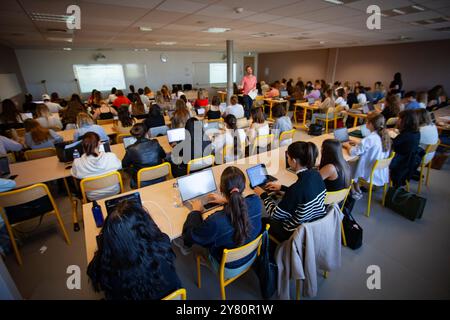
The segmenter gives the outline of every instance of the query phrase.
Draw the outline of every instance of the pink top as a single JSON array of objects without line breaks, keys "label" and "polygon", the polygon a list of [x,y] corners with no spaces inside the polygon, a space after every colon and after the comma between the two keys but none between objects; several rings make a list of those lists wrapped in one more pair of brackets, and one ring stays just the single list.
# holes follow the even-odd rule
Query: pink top
[{"label": "pink top", "polygon": [[280,94],[279,90],[275,88],[271,88],[271,90],[267,92],[265,96],[268,98],[279,97],[280,95]]},{"label": "pink top", "polygon": [[243,89],[243,94],[246,95],[252,90],[256,88],[256,84],[257,80],[255,76],[253,75],[247,75],[243,77],[241,85]]}]

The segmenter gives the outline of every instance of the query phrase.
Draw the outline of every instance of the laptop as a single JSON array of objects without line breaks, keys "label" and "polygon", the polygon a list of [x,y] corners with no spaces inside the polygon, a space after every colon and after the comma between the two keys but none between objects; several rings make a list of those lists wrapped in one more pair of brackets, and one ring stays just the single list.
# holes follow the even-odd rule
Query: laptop
[{"label": "laptop", "polygon": [[201,171],[184,176],[177,179],[178,188],[180,195],[182,201],[185,206],[189,206],[189,201],[195,199],[199,199],[202,203],[205,210],[211,210],[214,208],[222,206],[220,204],[208,202],[207,195],[217,191],[215,180],[212,169],[207,169],[202,171]]},{"label": "laptop", "polygon": [[124,137],[123,140],[124,147],[125,149],[129,146],[135,143],[138,140],[134,137]]},{"label": "laptop", "polygon": [[280,91],[280,97],[283,98],[287,97],[288,95],[288,91],[284,90]]},{"label": "laptop", "polygon": [[204,115],[205,113],[205,108],[198,108],[197,110],[196,108],[197,115]]},{"label": "laptop", "polygon": [[368,103],[364,105],[363,104],[362,111],[365,114],[367,114],[375,110],[375,108],[373,104],[372,103]]},{"label": "laptop", "polygon": [[308,103],[309,105],[313,105],[315,103],[315,99],[313,98],[308,98]]},{"label": "laptop", "polygon": [[111,199],[105,201],[105,206],[107,211],[107,215],[109,215],[114,211],[117,206],[117,205],[126,200],[130,201],[135,202],[139,205],[142,206],[142,204],[139,192],[134,192],[134,193],[122,196],[121,196]]},{"label": "laptop", "polygon": [[269,182],[275,181],[278,180],[274,177],[270,175],[268,175],[267,170],[265,166],[265,164],[258,164],[258,165],[251,167],[246,170],[250,183],[250,187],[253,189],[257,187],[260,187],[264,189],[265,184]]},{"label": "laptop", "polygon": [[0,159],[0,178],[8,179],[10,174],[9,160],[7,156],[1,156]]},{"label": "laptop", "polygon": [[335,130],[334,133],[334,138],[339,141],[342,142],[346,142],[350,141],[348,131],[348,129],[344,127],[345,128],[340,128]]},{"label": "laptop", "polygon": [[167,130],[167,134],[168,142],[171,143],[175,143],[186,140],[185,139],[185,129],[183,128],[177,128],[179,129],[175,129]]},{"label": "laptop", "polygon": [[[63,142],[55,144],[56,153],[58,158],[60,162],[68,163],[73,161],[73,153],[76,148],[81,156],[84,152],[84,150],[81,143],[81,140],[77,140],[79,141],[69,143],[67,142]],[[109,141],[102,141],[100,146],[99,151],[104,152],[111,152]]]}]

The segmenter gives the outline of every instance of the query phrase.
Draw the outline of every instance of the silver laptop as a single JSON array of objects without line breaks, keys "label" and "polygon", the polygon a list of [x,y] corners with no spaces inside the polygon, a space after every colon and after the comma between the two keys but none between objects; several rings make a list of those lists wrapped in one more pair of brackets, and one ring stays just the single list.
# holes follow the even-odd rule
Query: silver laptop
[{"label": "silver laptop", "polygon": [[284,90],[280,91],[280,97],[283,98],[287,97],[288,95],[288,91]]},{"label": "silver laptop", "polygon": [[177,128],[179,129],[175,129],[167,130],[167,135],[168,141],[169,143],[173,143],[183,141],[185,140],[185,129],[183,128]]},{"label": "silver laptop", "polygon": [[334,138],[341,142],[346,142],[350,140],[347,128],[343,127],[345,128],[340,128],[335,130],[334,133]]},{"label": "silver laptop", "polygon": [[207,169],[202,171],[201,171],[187,175],[177,179],[178,188],[183,205],[190,207],[189,201],[195,199],[199,199],[202,203],[206,211],[211,210],[215,208],[222,206],[215,203],[208,202],[207,195],[217,191],[215,180],[212,169]]},{"label": "silver laptop", "polygon": [[123,140],[124,147],[125,149],[129,146],[135,143],[138,140],[134,137],[124,137]]}]

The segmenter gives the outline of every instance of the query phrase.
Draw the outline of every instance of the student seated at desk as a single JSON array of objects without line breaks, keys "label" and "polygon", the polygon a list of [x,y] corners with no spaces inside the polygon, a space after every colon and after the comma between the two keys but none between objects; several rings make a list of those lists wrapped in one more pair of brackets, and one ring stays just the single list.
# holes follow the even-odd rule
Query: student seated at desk
[{"label": "student seated at desk", "polygon": [[233,154],[226,154],[225,162],[230,162],[245,156],[241,154],[242,148],[240,147],[243,142],[245,144],[246,139],[246,135],[244,129],[237,129],[237,120],[234,115],[230,114],[225,117],[225,132],[215,137],[212,143],[216,155],[222,155],[224,146],[233,146]]},{"label": "student seated at desk", "polygon": [[[353,177],[354,181],[353,186],[353,192],[352,197],[356,200],[362,199],[362,194],[358,180],[361,178],[370,183],[370,177],[373,166],[377,160],[388,158],[391,150],[391,140],[387,131],[385,128],[385,120],[382,114],[376,113],[370,113],[367,118],[366,128],[371,132],[370,135],[362,139],[359,144],[348,142],[343,143],[344,148],[346,149],[351,156],[360,156],[354,172]],[[389,172],[387,168],[385,169],[380,169],[375,171],[373,177],[373,184],[377,186],[383,186],[384,184],[389,182]]]},{"label": "student seated at desk", "polygon": [[269,223],[271,225],[270,232],[277,240],[282,241],[289,239],[292,234],[300,224],[314,221],[325,216],[325,207],[323,203],[326,195],[326,188],[320,173],[314,168],[318,153],[317,147],[313,143],[309,142],[298,141],[291,144],[287,150],[287,160],[291,169],[296,172],[298,179],[295,183],[288,187],[272,182],[266,184],[266,189],[273,191],[280,191],[285,192],[282,199],[277,205],[273,198],[263,189],[259,187],[254,188],[255,193],[260,196],[264,203],[269,218],[263,218],[263,224]]},{"label": "student seated at desk", "polygon": [[396,95],[392,94],[388,94],[385,101],[385,106],[381,113],[384,117],[386,122],[387,120],[391,118],[396,118],[400,112],[401,110],[401,103],[400,98]]},{"label": "student seated at desk", "polygon": [[411,91],[406,93],[404,98],[405,102],[405,110],[413,110],[420,109],[421,107],[419,103],[416,99],[417,97],[417,95],[415,91]]},{"label": "student seated at desk", "polygon": [[[71,173],[75,178],[80,179],[97,176],[112,172],[121,169],[121,162],[113,152],[103,152],[99,151],[100,143],[101,145],[100,136],[94,132],[88,132],[83,136],[82,145],[84,151],[83,155],[79,158],[74,159],[71,170]],[[88,200],[97,200],[119,193],[120,189],[119,184],[94,191],[89,191],[86,193]]]},{"label": "student seated at desk", "polygon": [[312,116],[311,123],[315,124],[317,119],[327,119],[327,112],[329,112],[328,115],[328,119],[333,119],[334,115],[335,102],[333,96],[333,90],[331,89],[327,89],[325,93],[325,97],[326,97],[323,102],[319,105],[318,113],[314,113]]},{"label": "student seated at desk", "polygon": [[[224,249],[232,249],[246,244],[254,240],[261,232],[261,223],[262,207],[260,199],[253,194],[243,198],[243,193],[245,189],[246,181],[244,173],[238,167],[230,166],[223,171],[220,181],[220,188],[221,196],[214,194],[210,195],[210,201],[224,205],[223,209],[215,212],[205,219],[202,218],[203,208],[201,202],[197,200],[192,201],[192,210],[183,226],[183,238],[185,246],[199,245],[201,248],[192,249],[199,252],[211,266],[214,270],[218,271]],[[226,277],[232,277],[250,265],[254,260],[252,254],[239,260],[226,264]]]},{"label": "student seated at desk", "polygon": [[16,105],[13,100],[9,99],[4,99],[2,102],[2,111],[0,114],[0,122],[2,129],[21,128],[23,128],[23,122],[24,120],[21,114],[17,108]]},{"label": "student seated at desk", "polygon": [[104,129],[99,125],[94,124],[94,122],[92,118],[86,113],[82,112],[83,113],[79,113],[77,117],[77,121],[78,129],[74,132],[74,136],[73,140],[76,141],[86,133],[89,132],[93,132],[97,133],[102,141],[106,141],[110,140]]},{"label": "student seated at desk", "polygon": [[145,87],[144,88],[144,95],[146,95],[150,100],[154,100],[155,98],[154,94],[151,89],[147,86]]},{"label": "student seated at desk", "polygon": [[394,187],[399,187],[404,185],[411,178],[421,161],[419,153],[420,149],[419,146],[420,140],[419,119],[418,121],[417,111],[413,110],[405,110],[400,112],[397,123],[397,127],[400,133],[393,139],[392,148],[396,154],[391,163],[389,169],[391,179]]},{"label": "student seated at desk", "polygon": [[[433,145],[437,143],[439,139],[439,135],[438,130],[436,126],[432,121],[429,112],[425,109],[416,109],[418,119],[420,134],[420,142],[421,154],[423,155],[428,145]],[[434,158],[435,151],[428,156],[428,160],[432,160],[433,156]]]},{"label": "student seated at desk", "polygon": [[221,116],[220,105],[221,104],[220,99],[218,96],[213,96],[210,106],[205,109],[207,110],[205,113],[205,118],[210,120],[215,119],[220,119]]},{"label": "student seated at desk", "polygon": [[124,94],[122,90],[117,90],[117,94],[116,92],[117,97],[113,102],[113,106],[117,109],[123,104],[129,105],[132,103],[128,98],[124,96]]},{"label": "student seated at desk", "polygon": [[113,104],[113,103],[117,97],[116,92],[117,94],[117,90],[114,86],[111,90],[111,91],[107,99],[107,103],[109,104]]},{"label": "student seated at desk", "polygon": [[[14,140],[1,135],[0,136],[0,155],[6,155],[8,151],[9,152],[11,151],[15,152],[20,151],[23,149],[23,145],[17,141]],[[15,139],[18,137],[14,138]]]},{"label": "student seated at desk", "polygon": [[245,115],[243,106],[242,105],[238,103],[238,99],[236,95],[233,95],[230,99],[230,105],[226,107],[224,114],[224,116],[228,115],[229,114],[233,114],[236,118],[237,119],[244,118]]},{"label": "student seated at desk", "polygon": [[327,139],[322,143],[321,158],[319,169],[320,174],[324,180],[327,191],[331,192],[341,190],[348,187],[350,184],[350,168],[343,155],[342,144],[337,139]]},{"label": "student seated at desk", "polygon": [[55,130],[61,130],[63,126],[61,122],[61,121],[57,115],[50,113],[50,112],[48,108],[45,104],[39,104],[36,108],[36,119],[42,127]]},{"label": "student seated at desk", "polygon": [[281,104],[278,104],[273,107],[272,116],[274,117],[275,121],[272,128],[272,132],[275,133],[275,137],[278,138],[283,132],[288,131],[293,129],[293,126],[291,120],[286,114],[287,114],[285,106]]},{"label": "student seated at desk", "polygon": [[149,129],[151,128],[165,126],[165,120],[161,110],[160,106],[156,104],[153,104],[150,109],[148,116],[144,121],[145,126]]},{"label": "student seated at desk", "polygon": [[128,106],[124,105],[119,108],[117,113],[118,115],[118,122],[113,124],[113,130],[117,132],[119,134],[129,134],[131,129],[133,125],[136,121],[135,119],[131,117]]},{"label": "student seated at desk", "polygon": [[171,127],[172,129],[181,128],[185,127],[188,120],[191,116],[189,111],[186,106],[186,105],[183,100],[179,99],[176,102],[176,109],[172,116],[171,121]]},{"label": "student seated at desk", "polygon": [[270,133],[270,129],[268,123],[265,119],[263,109],[262,107],[256,107],[251,110],[251,113],[252,123],[247,133],[249,141],[249,145],[252,145],[257,136],[263,135],[266,135]]},{"label": "student seated at desk", "polygon": [[197,108],[206,107],[209,103],[209,101],[207,97],[206,96],[206,91],[201,89],[201,90],[198,91],[198,96],[194,104],[194,107]]},{"label": "student seated at desk", "polygon": [[269,91],[265,93],[264,97],[269,99],[273,98],[277,98],[280,97],[280,92],[279,87],[280,89],[280,83],[279,81],[275,81],[272,85]]},{"label": "student seated at desk", "polygon": [[[122,162],[122,168],[130,168],[131,173],[130,188],[137,188],[137,173],[140,169],[157,165],[162,163],[166,156],[166,154],[156,139],[149,139],[146,137],[147,129],[145,125],[141,123],[137,123],[132,128],[130,132],[132,136],[136,138],[136,142],[126,148],[126,152]],[[142,186],[145,186],[157,183],[165,180],[165,176],[163,178],[142,182]]]},{"label": "student seated at desk", "polygon": [[178,98],[181,100],[183,100],[189,112],[191,117],[196,116],[197,112],[195,108],[192,105],[187,99],[185,95],[183,94]]},{"label": "student seated at desk", "polygon": [[95,120],[106,120],[113,119],[118,114],[116,110],[108,105],[106,101],[102,100],[100,103],[100,107],[95,109],[93,116],[94,121]]},{"label": "student seated at desk", "polygon": [[24,125],[26,131],[25,136],[25,143],[28,147],[32,149],[53,148],[54,144],[58,143],[63,142],[63,137],[55,132],[51,129],[48,129],[41,126],[39,122],[33,119],[26,119]]},{"label": "student seated at desk", "polygon": [[175,269],[175,254],[172,249],[169,237],[160,230],[144,207],[131,201],[122,201],[105,220],[102,230],[97,239],[98,249],[88,266],[87,273],[96,292],[103,291],[107,300],[140,300],[161,299],[182,286]]},{"label": "student seated at desk", "polygon": [[147,113],[148,115],[149,110],[148,106],[143,103],[139,94],[134,94],[135,96],[135,101],[130,105],[129,110],[132,116],[138,119],[143,119],[147,118]]},{"label": "student seated at desk", "polygon": [[47,94],[43,94],[42,96],[42,100],[43,100],[45,105],[47,106],[51,113],[57,113],[62,110],[63,110],[63,107],[58,103],[53,102],[51,101],[51,97]]},{"label": "student seated at desk", "polygon": [[80,96],[76,94],[73,94],[70,101],[69,100],[68,105],[66,109],[61,112],[62,116],[62,122],[65,129],[72,129],[76,127],[78,113],[79,114],[82,112],[86,112],[84,105],[81,100]]}]

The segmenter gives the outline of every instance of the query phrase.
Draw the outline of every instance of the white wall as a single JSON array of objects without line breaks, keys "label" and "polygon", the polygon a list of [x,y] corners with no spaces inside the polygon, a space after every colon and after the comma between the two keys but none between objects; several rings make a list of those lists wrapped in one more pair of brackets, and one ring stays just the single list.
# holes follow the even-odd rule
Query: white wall
[{"label": "white wall", "polygon": [[[162,63],[160,59],[161,52],[110,51],[103,51],[102,54],[106,56],[106,61],[98,62],[93,59],[97,51],[77,50],[70,51],[54,50],[43,50],[17,49],[16,54],[25,82],[27,90],[37,99],[45,91],[41,81],[45,79],[48,93],[57,92],[62,96],[68,96],[77,90],[73,68],[73,64],[118,63],[123,64],[126,71],[126,64],[137,64],[137,70],[146,70],[144,75],[134,75],[130,72],[125,71],[125,78],[127,85],[134,84],[136,89],[148,85],[152,90],[159,89],[162,84],[182,84],[189,83],[196,87],[193,73],[195,64],[203,62],[222,62],[222,52],[178,52],[170,51],[164,52],[168,58],[168,63]],[[237,65],[237,80],[239,83],[242,76],[243,53],[235,53],[235,61]],[[198,84],[203,88],[206,84]]]}]

